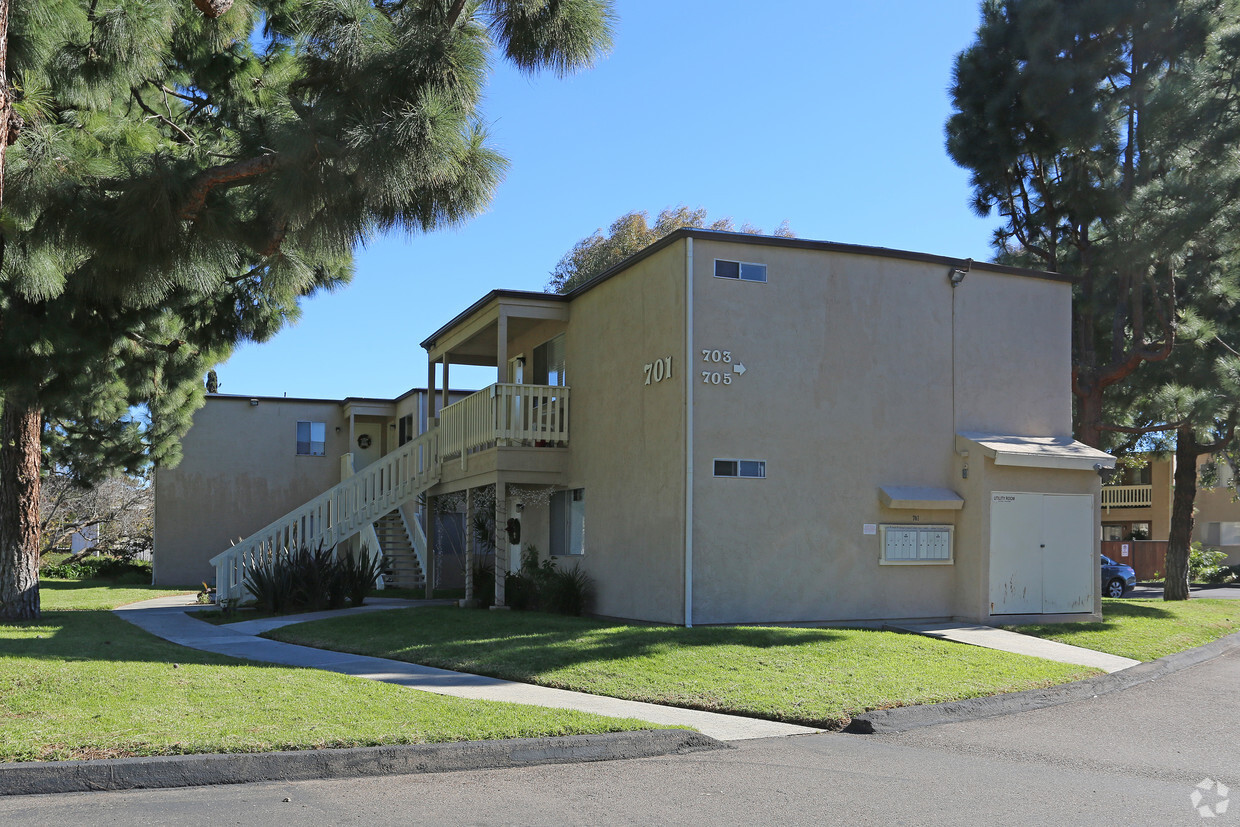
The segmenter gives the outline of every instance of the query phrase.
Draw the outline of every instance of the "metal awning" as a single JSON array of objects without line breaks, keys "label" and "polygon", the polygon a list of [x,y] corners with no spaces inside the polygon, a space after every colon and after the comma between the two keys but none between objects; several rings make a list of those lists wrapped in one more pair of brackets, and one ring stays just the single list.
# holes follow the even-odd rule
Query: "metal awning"
[{"label": "metal awning", "polygon": [[958,510],[963,508],[965,499],[950,489],[930,486],[884,485],[879,487],[879,500],[884,507],[895,509],[934,510]]},{"label": "metal awning", "polygon": [[970,432],[961,432],[956,435],[956,448],[957,452],[976,451],[989,458],[993,459],[996,465],[1034,467],[1067,470],[1093,471],[1099,468],[1114,468],[1116,459],[1111,455],[1077,441],[1070,437],[1026,436]]}]

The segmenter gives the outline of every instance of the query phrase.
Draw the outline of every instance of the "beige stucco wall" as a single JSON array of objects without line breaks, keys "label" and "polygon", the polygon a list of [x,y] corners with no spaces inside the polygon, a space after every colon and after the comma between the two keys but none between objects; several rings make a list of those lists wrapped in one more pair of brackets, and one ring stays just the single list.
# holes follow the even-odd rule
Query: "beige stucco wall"
[{"label": "beige stucco wall", "polygon": [[[694,246],[694,373],[722,366],[701,363],[700,349],[727,349],[748,369],[728,386],[694,382],[694,622],[793,621],[954,616],[977,611],[985,579],[978,566],[988,547],[978,516],[985,508],[969,493],[964,511],[914,512],[881,508],[877,491],[881,485],[920,485],[962,490],[953,436],[959,429],[1030,435],[1069,434],[1069,287],[1060,282],[974,271],[953,291],[946,266],[890,258],[696,240]],[[864,533],[865,524],[914,522],[957,524],[955,566],[879,566],[879,536]],[[714,258],[766,263],[768,283],[749,283],[713,278]],[[714,479],[714,458],[762,459],[767,462],[767,479]],[[1016,490],[1038,490],[1039,474],[1018,472],[1002,481]],[[1076,473],[1066,487],[1097,485],[1097,475]]]},{"label": "beige stucco wall", "polygon": [[[958,461],[958,467],[969,466],[969,477],[958,481],[957,490],[967,501],[960,513],[960,528],[957,535],[957,556],[955,568],[955,616],[959,619],[986,623],[996,621],[991,617],[990,594],[990,576],[991,496],[994,492],[1092,495],[1097,510],[1101,480],[1095,472],[1006,466],[996,465],[992,459],[971,456]],[[1091,555],[1091,572],[1099,571],[1101,526],[1095,521],[1093,538],[1083,537],[1081,541],[1089,547],[1081,551]],[[1101,610],[1100,579],[1096,576],[1092,579],[1093,603],[1088,612],[1097,616]],[[1001,616],[1001,622],[1012,622],[1009,616]]]},{"label": "beige stucco wall", "polygon": [[1169,533],[1171,508],[1173,492],[1173,479],[1174,462],[1170,459],[1151,459],[1150,463],[1152,504],[1148,507],[1114,507],[1101,509],[1101,524],[1133,522],[1149,522],[1151,531],[1150,540],[1167,541]]},{"label": "beige stucco wall", "polygon": [[[571,387],[569,488],[585,488],[586,554],[576,559],[599,584],[597,614],[672,622],[683,621],[684,459],[684,397],[685,242],[680,241],[635,264],[623,276],[602,283],[572,301],[566,339],[566,374]],[[672,355],[672,378],[645,386],[644,364]]]},{"label": "beige stucco wall", "polygon": [[[1240,522],[1240,503],[1233,500],[1233,493],[1228,484],[1230,480],[1230,471],[1225,462],[1220,462],[1220,484],[1212,489],[1204,489],[1199,487],[1195,499],[1195,506],[1193,538],[1208,547],[1220,549],[1229,555],[1226,562],[1229,566],[1240,564],[1240,545],[1211,542],[1212,538],[1208,536],[1209,522],[1230,523]],[[1202,458],[1203,463],[1209,458]]]},{"label": "beige stucco wall", "polygon": [[[213,582],[216,572],[206,561],[228,548],[231,541],[245,537],[339,481],[339,456],[348,450],[348,420],[342,418],[340,404],[333,401],[309,401],[260,398],[258,406],[251,406],[247,398],[209,397],[205,406],[194,415],[193,424],[183,440],[184,459],[177,468],[158,468],[155,481],[154,578],[157,585],[193,585],[203,581]],[[326,424],[325,456],[299,456],[296,452],[296,421],[320,421]]]}]

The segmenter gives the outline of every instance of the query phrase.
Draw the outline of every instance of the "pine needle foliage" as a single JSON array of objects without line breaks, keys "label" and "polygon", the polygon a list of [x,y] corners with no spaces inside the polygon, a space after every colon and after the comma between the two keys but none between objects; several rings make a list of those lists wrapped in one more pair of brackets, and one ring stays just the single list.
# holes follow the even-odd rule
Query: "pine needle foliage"
[{"label": "pine needle foliage", "polygon": [[976,42],[958,56],[951,93],[955,111],[947,123],[947,150],[954,160],[971,172],[974,209],[983,216],[995,211],[1002,221],[993,238],[998,259],[1075,276],[1072,354],[1075,431],[1083,442],[1117,451],[1174,447],[1185,476],[1177,475],[1167,567],[1168,596],[1178,587],[1187,597],[1187,558],[1197,455],[1227,448],[1240,418],[1240,388],[1230,373],[1240,342],[1240,37],[1240,4],[1234,0],[1145,0],[1141,2],[1060,2],[1056,0],[985,0]]},{"label": "pine needle foliage", "polygon": [[[82,451],[143,449],[155,460],[172,465],[192,411],[202,403],[201,377],[239,342],[264,340],[297,315],[298,300],[350,280],[353,248],[382,231],[422,233],[461,223],[486,207],[505,173],[506,161],[489,143],[480,106],[484,82],[497,55],[526,71],[548,70],[560,76],[589,66],[611,47],[612,0],[238,0],[214,19],[182,0],[13,0],[7,70],[21,127],[8,151],[0,232],[0,393],[6,412],[39,411],[47,433],[83,434]],[[138,404],[150,411],[144,446],[135,445],[129,409]],[[5,612],[5,584],[0,582],[0,616]]]}]

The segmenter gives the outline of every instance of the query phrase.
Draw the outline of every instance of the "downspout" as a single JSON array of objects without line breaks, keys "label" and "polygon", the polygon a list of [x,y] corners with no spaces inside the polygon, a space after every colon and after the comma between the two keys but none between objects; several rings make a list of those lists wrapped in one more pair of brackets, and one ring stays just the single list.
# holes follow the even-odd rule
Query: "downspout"
[{"label": "downspout", "polygon": [[693,325],[693,239],[690,235],[686,240],[686,326],[684,374],[686,395],[685,408],[686,462],[685,485],[684,572],[684,624],[686,628],[692,627],[693,539],[694,446],[693,425],[693,398],[694,386],[690,367],[694,364]]}]

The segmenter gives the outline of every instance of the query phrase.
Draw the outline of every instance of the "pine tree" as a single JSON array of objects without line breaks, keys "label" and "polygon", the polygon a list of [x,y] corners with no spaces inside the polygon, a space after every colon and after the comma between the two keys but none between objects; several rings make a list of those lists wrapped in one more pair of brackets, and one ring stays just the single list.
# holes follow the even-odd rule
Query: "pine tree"
[{"label": "pine tree", "polygon": [[493,51],[525,72],[568,73],[591,64],[610,45],[611,0],[250,0],[199,2],[199,10],[173,0],[16,0],[7,45],[15,118],[5,120],[0,94],[0,124],[21,122],[3,171],[3,220],[0,231],[0,617],[37,617],[38,484],[41,435],[53,431],[106,465],[124,464],[138,446],[125,419],[130,405],[146,404],[151,416],[140,446],[157,462],[176,462],[178,439],[203,396],[202,376],[239,341],[265,339],[297,313],[297,299],[349,280],[353,246],[383,231],[426,232],[463,221],[486,206],[507,164],[490,146],[478,106]]},{"label": "pine tree", "polygon": [[[1076,438],[1096,447],[1130,446],[1144,435],[1175,431],[1188,451],[1212,448],[1215,426],[1229,439],[1232,399],[1219,385],[1222,331],[1234,331],[1235,322],[1219,312],[1218,297],[1235,294],[1227,264],[1235,255],[1240,172],[1233,152],[1240,134],[1236,78],[1240,76],[1240,13],[1234,0],[1144,0],[1140,2],[1066,3],[1055,0],[986,0],[976,42],[957,57],[952,95],[955,112],[947,123],[947,147],[954,160],[971,171],[975,210],[984,215],[996,210],[1003,221],[994,238],[999,259],[1075,276],[1072,381]],[[1171,574],[1187,570],[1192,489],[1177,482],[1177,501],[1168,552],[1168,599],[1180,597]],[[1187,470],[1195,475],[1195,455]]]}]

